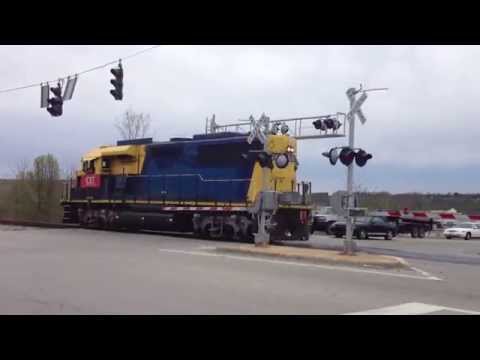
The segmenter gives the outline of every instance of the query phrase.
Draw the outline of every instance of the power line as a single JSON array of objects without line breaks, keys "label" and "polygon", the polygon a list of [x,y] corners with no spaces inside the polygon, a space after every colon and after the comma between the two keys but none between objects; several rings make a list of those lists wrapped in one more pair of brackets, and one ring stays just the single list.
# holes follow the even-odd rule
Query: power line
[{"label": "power line", "polygon": [[162,45],[157,45],[146,49],[144,49],[119,59],[97,66],[88,69],[74,74],[53,80],[45,81],[38,83],[17,87],[0,90],[0,93],[6,93],[29,88],[33,87],[42,86],[40,85],[67,79],[71,77],[82,75],[90,72],[104,68],[107,66],[117,63],[119,60],[123,60],[132,58],[141,54],[152,50],[161,46]]}]

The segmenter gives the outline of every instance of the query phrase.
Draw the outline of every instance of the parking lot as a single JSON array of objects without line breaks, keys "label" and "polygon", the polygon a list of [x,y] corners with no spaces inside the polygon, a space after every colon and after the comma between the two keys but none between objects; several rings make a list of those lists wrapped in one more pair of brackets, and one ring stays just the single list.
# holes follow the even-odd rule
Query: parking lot
[{"label": "parking lot", "polygon": [[[406,258],[412,268],[406,270],[384,270],[303,263],[299,261],[286,261],[256,257],[223,255],[215,252],[215,247],[224,242],[200,240],[182,236],[172,236],[147,233],[130,233],[72,229],[45,229],[9,226],[0,226],[0,314],[336,314],[381,313],[422,314],[468,314],[480,312],[480,285],[478,278],[480,251],[480,241],[458,241],[454,240],[397,238],[393,241],[369,240],[358,242],[361,248],[378,252],[415,253],[417,257]],[[334,247],[341,246],[341,240],[316,233],[310,241],[296,244],[300,246]]]}]

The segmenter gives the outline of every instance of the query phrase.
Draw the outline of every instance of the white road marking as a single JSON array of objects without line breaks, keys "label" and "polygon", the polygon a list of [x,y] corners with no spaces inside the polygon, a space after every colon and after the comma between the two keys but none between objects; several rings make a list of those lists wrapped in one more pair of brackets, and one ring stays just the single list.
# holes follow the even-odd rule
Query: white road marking
[{"label": "white road marking", "polygon": [[217,248],[214,246],[202,246],[197,249],[202,250],[213,250]]},{"label": "white road marking", "polygon": [[415,267],[410,266],[411,269],[421,274],[427,278],[428,278],[432,280],[443,280],[439,278],[434,276],[427,272],[422,270]]},{"label": "white road marking", "polygon": [[399,305],[375,309],[359,312],[349,313],[344,315],[422,315],[440,311],[447,311],[463,313],[467,314],[471,314],[480,315],[480,312],[462,309],[441,306],[428,304],[411,302]]},{"label": "white road marking", "polygon": [[360,269],[340,266],[324,265],[278,260],[274,260],[256,257],[239,256],[204,252],[172,249],[165,249],[159,248],[158,251],[160,252],[175,253],[179,254],[200,256],[221,257],[247,261],[254,261],[266,263],[280,264],[297,266],[329,270],[334,270],[358,273],[363,273],[380,275],[394,277],[406,278],[422,280],[428,280],[441,281],[441,279],[431,276],[420,276],[383,271]]}]

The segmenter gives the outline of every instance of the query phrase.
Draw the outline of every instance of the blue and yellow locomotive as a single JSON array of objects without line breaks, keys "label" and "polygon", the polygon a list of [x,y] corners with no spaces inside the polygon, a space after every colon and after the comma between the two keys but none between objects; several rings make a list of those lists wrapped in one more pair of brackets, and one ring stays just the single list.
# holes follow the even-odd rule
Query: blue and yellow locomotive
[{"label": "blue and yellow locomotive", "polygon": [[82,167],[67,185],[62,202],[64,209],[64,222],[77,223],[86,227],[112,229],[136,229],[191,232],[205,238],[253,239],[253,234],[258,231],[258,207],[259,195],[263,190],[277,193],[278,205],[273,214],[268,231],[271,240],[308,240],[309,235],[311,206],[309,202],[310,187],[304,183],[297,183],[296,174],[298,168],[296,139],[286,134],[268,134],[264,145],[257,139],[248,143],[248,133],[224,132],[196,135],[191,138],[173,138],[166,142],[153,142],[151,138],[116,142],[117,146],[103,146],[96,148],[84,155],[81,161]]}]

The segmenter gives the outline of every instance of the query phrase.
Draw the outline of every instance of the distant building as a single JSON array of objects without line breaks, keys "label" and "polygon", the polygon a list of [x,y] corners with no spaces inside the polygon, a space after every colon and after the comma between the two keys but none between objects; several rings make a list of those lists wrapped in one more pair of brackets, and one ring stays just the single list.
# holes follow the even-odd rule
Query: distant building
[{"label": "distant building", "polygon": [[330,205],[330,197],[328,193],[329,192],[319,192],[317,193],[312,193],[311,196],[312,203],[313,203],[315,207],[331,206]]}]

